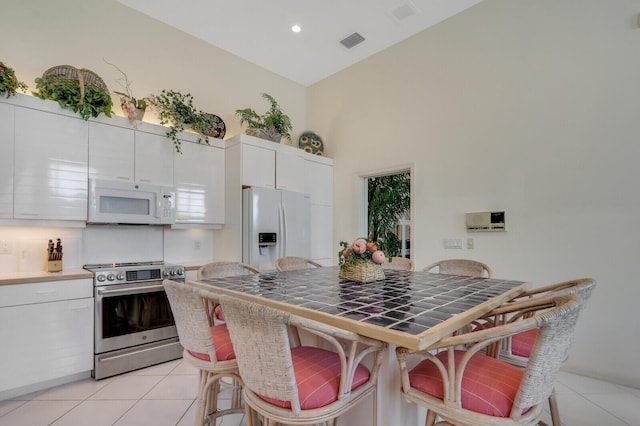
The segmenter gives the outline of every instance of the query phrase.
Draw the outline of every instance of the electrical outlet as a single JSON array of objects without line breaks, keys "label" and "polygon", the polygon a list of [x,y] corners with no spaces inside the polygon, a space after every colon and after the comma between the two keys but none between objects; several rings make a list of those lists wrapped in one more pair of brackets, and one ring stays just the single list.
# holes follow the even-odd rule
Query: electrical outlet
[{"label": "electrical outlet", "polygon": [[7,255],[11,254],[11,244],[9,240],[0,240],[0,255]]},{"label": "electrical outlet", "polygon": [[201,248],[201,244],[200,240],[194,240],[193,245],[194,250],[200,250]]},{"label": "electrical outlet", "polygon": [[474,239],[472,238],[467,238],[466,245],[467,243],[467,249],[474,249]]}]

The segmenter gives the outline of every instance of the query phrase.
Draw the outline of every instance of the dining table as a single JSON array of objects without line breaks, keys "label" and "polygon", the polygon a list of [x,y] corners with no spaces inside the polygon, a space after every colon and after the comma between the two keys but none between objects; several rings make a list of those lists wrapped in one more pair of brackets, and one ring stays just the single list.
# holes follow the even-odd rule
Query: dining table
[{"label": "dining table", "polygon": [[[471,277],[414,271],[384,270],[385,278],[375,282],[361,283],[340,279],[339,266],[302,269],[297,271],[273,272],[203,280],[189,281],[190,285],[199,287],[215,295],[227,295],[254,302],[385,342],[390,346],[378,378],[377,407],[378,424],[400,424],[404,425],[423,424],[425,418],[418,414],[419,408],[405,401],[401,395],[399,372],[394,347],[405,347],[412,350],[422,350],[444,337],[453,333],[507,301],[516,297],[531,287],[530,282],[504,279]],[[341,423],[355,426],[371,424],[372,409],[351,410],[341,417]]]}]

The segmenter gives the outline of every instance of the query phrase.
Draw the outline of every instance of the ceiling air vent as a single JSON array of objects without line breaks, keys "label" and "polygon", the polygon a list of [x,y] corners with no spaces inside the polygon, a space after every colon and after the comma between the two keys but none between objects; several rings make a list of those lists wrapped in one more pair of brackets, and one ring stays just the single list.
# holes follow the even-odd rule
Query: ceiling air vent
[{"label": "ceiling air vent", "polygon": [[340,43],[347,48],[350,49],[364,41],[366,40],[363,36],[356,32],[355,32],[341,40]]},{"label": "ceiling air vent", "polygon": [[411,1],[407,1],[407,2],[389,11],[391,15],[397,22],[402,21],[420,12],[416,7]]}]

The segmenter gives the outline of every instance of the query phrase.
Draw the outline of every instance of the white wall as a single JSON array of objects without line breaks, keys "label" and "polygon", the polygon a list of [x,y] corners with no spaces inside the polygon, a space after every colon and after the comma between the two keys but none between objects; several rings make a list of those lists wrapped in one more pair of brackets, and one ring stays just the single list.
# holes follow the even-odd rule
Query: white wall
[{"label": "white wall", "polygon": [[[413,163],[412,250],[417,269],[441,258],[461,257],[478,259],[491,265],[497,277],[530,280],[536,286],[584,276],[595,277],[599,283],[583,319],[566,369],[640,387],[640,374],[635,355],[640,349],[640,322],[636,313],[640,292],[636,277],[640,248],[640,168],[637,164],[640,157],[640,29],[635,21],[640,11],[639,1],[565,0],[488,0],[385,51],[308,88],[307,124],[323,136],[328,156],[335,159],[335,243],[357,237],[357,175],[371,171]],[[465,233],[464,212],[506,210],[507,233]],[[443,250],[442,239],[474,237],[475,250]]]},{"label": "white wall", "polygon": [[[0,60],[15,69],[18,79],[28,84],[31,90],[35,90],[35,78],[51,67],[65,64],[94,71],[103,79],[111,91],[123,91],[116,81],[122,75],[102,59],[115,64],[126,73],[131,81],[134,96],[141,97],[167,89],[189,92],[194,96],[196,108],[220,116],[226,124],[228,137],[242,132],[239,123],[234,115],[236,109],[250,107],[261,113],[268,109],[268,104],[260,97],[264,91],[273,95],[291,119],[294,126],[293,137],[305,130],[305,91],[304,87],[150,18],[113,0],[3,0],[2,8],[3,20],[0,30]],[[114,112],[122,116],[117,97],[114,97]],[[145,121],[158,122],[154,114],[146,113]]]}]

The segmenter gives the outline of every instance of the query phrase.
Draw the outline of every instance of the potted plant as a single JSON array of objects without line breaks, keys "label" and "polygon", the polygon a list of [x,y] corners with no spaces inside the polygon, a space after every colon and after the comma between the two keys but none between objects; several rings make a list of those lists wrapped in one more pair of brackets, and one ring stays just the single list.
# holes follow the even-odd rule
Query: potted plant
[{"label": "potted plant", "polygon": [[289,117],[283,113],[275,99],[267,93],[263,93],[262,97],[270,102],[270,108],[265,114],[261,115],[257,114],[253,109],[248,108],[236,110],[236,114],[240,119],[241,126],[246,123],[248,127],[246,131],[247,134],[276,142],[280,142],[281,138],[285,136],[290,142],[291,138],[290,132],[293,128]]},{"label": "potted plant", "polygon": [[136,120],[141,122],[148,106],[148,98],[140,98],[136,99],[132,94],[131,87],[132,82],[129,80],[127,75],[118,67],[114,64],[110,63],[104,60],[122,74],[121,78],[115,80],[124,90],[124,92],[120,91],[114,91],[113,93],[120,96],[120,104],[123,111],[133,126],[137,126]]},{"label": "potted plant", "polygon": [[[107,117],[111,117],[113,103],[109,91],[103,81],[91,71],[82,69],[78,70],[70,66],[58,66],[49,70],[40,78],[35,79],[37,91],[32,94],[42,99],[56,101],[62,108],[69,109],[80,115],[83,119],[87,120],[91,117],[96,117],[103,112]],[[84,74],[82,87],[77,75],[82,72]]]},{"label": "potted plant", "polygon": [[0,97],[4,97],[8,98],[15,95],[17,90],[21,90],[23,92],[27,91],[28,86],[23,82],[18,81],[18,80],[13,69],[0,62]]},{"label": "potted plant", "polygon": [[[184,94],[178,91],[168,90],[163,89],[159,95],[147,97],[148,101],[158,112],[161,125],[169,124],[170,129],[166,134],[167,137],[173,140],[174,146],[177,152],[181,153],[181,142],[177,137],[177,133],[186,129],[191,128],[198,132],[207,127],[206,117],[205,113],[196,109],[193,105],[193,96],[189,93]],[[208,135],[203,135],[206,143],[208,144]]]}]

